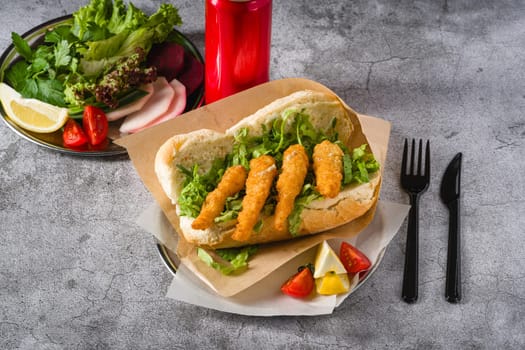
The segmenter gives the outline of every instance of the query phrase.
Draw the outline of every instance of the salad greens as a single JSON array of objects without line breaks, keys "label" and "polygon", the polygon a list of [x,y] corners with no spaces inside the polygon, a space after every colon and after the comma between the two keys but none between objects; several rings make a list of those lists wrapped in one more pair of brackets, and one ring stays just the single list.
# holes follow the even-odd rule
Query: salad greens
[{"label": "salad greens", "polygon": [[343,171],[344,169],[343,186],[354,182],[361,183],[365,183],[369,182],[369,174],[376,172],[379,168],[379,163],[374,159],[373,154],[366,152],[366,145],[362,145],[359,147],[354,149],[351,155],[346,151],[343,157]]},{"label": "salad greens", "polygon": [[227,248],[215,250],[215,253],[227,263],[222,263],[215,260],[212,255],[202,248],[197,248],[197,253],[200,259],[206,263],[209,266],[219,271],[226,276],[235,273],[239,273],[245,270],[248,266],[248,259],[258,250],[258,246],[249,246],[241,248]]},{"label": "salad greens", "polygon": [[[344,152],[343,163],[344,172],[342,186],[354,183],[364,183],[369,181],[369,174],[376,172],[379,168],[379,164],[375,159],[372,153],[366,152],[366,145],[350,150],[338,140],[335,118],[328,130],[317,130],[311,123],[306,113],[293,109],[288,109],[267,125],[262,125],[263,133],[259,136],[250,136],[248,129],[242,129],[235,135],[232,152],[222,159],[216,159],[210,170],[203,174],[199,173],[199,167],[195,165],[190,169],[178,166],[186,177],[178,202],[181,215],[196,218],[199,213],[207,194],[216,188],[225,170],[230,166],[241,164],[248,169],[250,159],[266,154],[273,156],[279,169],[282,163],[282,154],[290,145],[299,143],[304,146],[307,153],[311,159],[315,145],[325,140],[338,144]],[[309,169],[301,192],[296,199],[293,211],[288,219],[291,234],[297,236],[300,224],[300,216],[304,207],[321,196],[315,189],[315,177],[311,168]],[[241,208],[243,190],[235,196],[228,198],[223,212],[215,219],[216,223],[229,221],[236,218]],[[265,213],[271,214],[276,204],[277,193],[274,185],[263,209]]]},{"label": "salad greens", "polygon": [[181,211],[181,215],[196,218],[199,213],[206,196],[210,192],[217,186],[220,179],[227,168],[223,159],[216,159],[213,163],[211,169],[203,175],[199,174],[199,169],[196,163],[190,171],[182,166],[178,165],[179,170],[186,176],[186,180],[178,202]]},{"label": "salad greens", "polygon": [[145,60],[153,44],[165,42],[174,26],[182,23],[177,9],[169,4],[162,4],[156,13],[148,16],[131,3],[126,6],[122,0],[91,0],[89,4],[76,11],[70,19],[45,34],[44,43],[33,49],[26,40],[16,33],[12,33],[13,44],[22,59],[15,63],[6,73],[6,80],[26,98],[35,98],[54,105],[74,109],[89,104],[107,108],[115,108],[122,99],[129,96],[140,85],[156,79],[156,70],[145,66]]}]

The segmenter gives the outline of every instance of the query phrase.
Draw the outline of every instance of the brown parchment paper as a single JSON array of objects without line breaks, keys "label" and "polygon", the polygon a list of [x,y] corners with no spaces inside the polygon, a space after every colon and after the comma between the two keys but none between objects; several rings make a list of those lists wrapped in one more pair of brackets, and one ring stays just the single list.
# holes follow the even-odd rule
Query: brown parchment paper
[{"label": "brown parchment paper", "polygon": [[[154,171],[154,161],[157,150],[171,136],[203,128],[224,131],[241,119],[249,115],[278,98],[286,96],[294,92],[307,89],[337,95],[322,84],[304,78],[289,78],[269,82],[223,99],[214,103],[189,112],[174,119],[132,135],[126,136],[114,142],[125,147],[141,179],[147,188],[151,192],[176,232],[179,232],[179,220],[174,206],[164,193]],[[232,296],[248,288],[297,255],[329,238],[348,238],[357,234],[367,226],[373,218],[375,206],[362,217],[329,232],[283,242],[261,246],[257,253],[249,262],[249,269],[242,274],[231,276],[225,276],[204,264],[197,256],[195,247],[185,242],[183,236],[179,235],[176,253],[184,264],[204,282],[221,296]],[[390,131],[390,123],[374,118],[358,115],[345,104],[354,120],[355,128],[353,135],[355,147],[367,141],[384,169]],[[367,123],[367,136],[362,133],[361,123]]]}]

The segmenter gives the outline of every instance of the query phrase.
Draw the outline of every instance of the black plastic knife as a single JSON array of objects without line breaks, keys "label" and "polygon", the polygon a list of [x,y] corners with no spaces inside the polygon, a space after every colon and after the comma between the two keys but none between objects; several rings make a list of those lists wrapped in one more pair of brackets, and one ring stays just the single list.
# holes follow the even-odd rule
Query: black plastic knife
[{"label": "black plastic knife", "polygon": [[460,247],[460,208],[461,186],[460,186],[462,153],[458,153],[452,160],[445,171],[442,180],[440,194],[442,200],[449,210],[449,230],[446,277],[446,285],[445,296],[446,300],[452,303],[458,303],[461,299],[461,270]]}]

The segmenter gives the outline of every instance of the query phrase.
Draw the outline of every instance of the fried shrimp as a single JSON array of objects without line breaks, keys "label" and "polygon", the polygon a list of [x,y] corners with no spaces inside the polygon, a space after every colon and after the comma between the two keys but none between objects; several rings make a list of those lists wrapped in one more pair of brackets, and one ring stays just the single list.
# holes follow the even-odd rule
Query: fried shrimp
[{"label": "fried shrimp", "polygon": [[301,192],[308,169],[309,163],[308,156],[303,146],[299,144],[295,144],[286,149],[283,155],[282,171],[278,178],[276,186],[278,194],[278,198],[274,216],[274,226],[276,230],[283,231],[286,229],[286,222],[294,207],[295,198]]},{"label": "fried shrimp", "polygon": [[324,141],[316,145],[313,152],[313,167],[316,179],[316,189],[322,196],[330,198],[336,197],[340,190],[343,173],[343,151],[339,146],[325,139]]},{"label": "fried shrimp", "polygon": [[271,187],[274,179],[277,174],[277,168],[275,164],[275,160],[269,155],[264,155],[250,160],[250,168],[246,182],[246,194],[242,202],[242,208],[238,216],[238,222],[232,237],[236,241],[244,241],[248,240],[254,227],[256,224],[260,213],[270,192]]},{"label": "fried shrimp", "polygon": [[227,169],[223,175],[216,189],[211,192],[207,195],[200,212],[197,218],[193,221],[191,225],[193,229],[203,230],[211,227],[215,218],[220,215],[224,207],[227,198],[234,195],[244,187],[247,175],[247,171],[241,164]]}]

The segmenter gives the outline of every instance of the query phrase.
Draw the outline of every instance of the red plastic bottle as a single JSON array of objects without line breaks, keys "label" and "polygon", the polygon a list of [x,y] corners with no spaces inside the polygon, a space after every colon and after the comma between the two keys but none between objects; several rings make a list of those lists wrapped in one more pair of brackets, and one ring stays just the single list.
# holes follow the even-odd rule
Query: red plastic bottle
[{"label": "red plastic bottle", "polygon": [[208,104],[227,96],[265,82],[269,81],[272,0],[206,0],[205,49],[205,100]]}]

